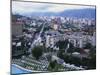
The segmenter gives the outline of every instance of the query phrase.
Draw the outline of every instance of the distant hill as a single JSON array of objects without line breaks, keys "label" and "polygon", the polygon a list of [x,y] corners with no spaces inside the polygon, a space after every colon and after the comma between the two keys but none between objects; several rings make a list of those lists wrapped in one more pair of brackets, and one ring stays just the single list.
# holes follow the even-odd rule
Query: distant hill
[{"label": "distant hill", "polygon": [[[80,9],[66,10],[64,11],[59,13],[45,12],[33,12],[26,14],[22,14],[25,16],[62,16],[71,17],[84,18],[95,18],[96,17],[95,13],[96,15],[96,9],[88,8],[86,9]],[[55,11],[56,11],[56,10],[55,9]]]},{"label": "distant hill", "polygon": [[78,9],[76,10],[67,10],[60,13],[59,15],[64,16],[72,17],[83,18],[95,18],[96,17],[95,13],[96,15],[96,10],[94,9]]}]

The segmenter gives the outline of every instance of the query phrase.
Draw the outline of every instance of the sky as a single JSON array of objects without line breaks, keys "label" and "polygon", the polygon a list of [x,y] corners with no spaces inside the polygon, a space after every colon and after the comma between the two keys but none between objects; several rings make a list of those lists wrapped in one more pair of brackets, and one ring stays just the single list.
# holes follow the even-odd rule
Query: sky
[{"label": "sky", "polygon": [[62,12],[66,10],[70,10],[75,9],[73,10],[78,9],[92,8],[95,8],[95,6],[88,6],[74,5],[70,5],[66,4],[66,5],[59,4],[55,4],[43,3],[27,2],[23,2],[13,1],[12,4],[12,12],[14,13],[25,14],[33,12],[48,12],[57,13]]}]

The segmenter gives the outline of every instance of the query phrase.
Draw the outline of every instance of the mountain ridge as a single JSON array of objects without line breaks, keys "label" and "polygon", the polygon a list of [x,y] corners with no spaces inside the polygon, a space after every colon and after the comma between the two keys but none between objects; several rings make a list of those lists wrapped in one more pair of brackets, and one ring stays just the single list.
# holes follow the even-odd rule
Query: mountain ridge
[{"label": "mountain ridge", "polygon": [[96,18],[96,9],[91,8],[87,8],[85,9],[76,9],[66,10],[62,12],[57,13],[49,12],[32,12],[27,14],[23,14],[21,15],[28,16],[57,16],[70,17],[83,18]]}]

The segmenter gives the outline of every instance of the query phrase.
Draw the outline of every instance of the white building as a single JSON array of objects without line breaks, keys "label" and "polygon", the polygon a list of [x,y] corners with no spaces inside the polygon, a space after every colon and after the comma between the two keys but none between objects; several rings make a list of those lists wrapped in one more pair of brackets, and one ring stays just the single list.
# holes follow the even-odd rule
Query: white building
[{"label": "white building", "polygon": [[53,47],[54,45],[54,38],[52,36],[48,35],[46,37],[46,47],[51,47],[49,46]]}]

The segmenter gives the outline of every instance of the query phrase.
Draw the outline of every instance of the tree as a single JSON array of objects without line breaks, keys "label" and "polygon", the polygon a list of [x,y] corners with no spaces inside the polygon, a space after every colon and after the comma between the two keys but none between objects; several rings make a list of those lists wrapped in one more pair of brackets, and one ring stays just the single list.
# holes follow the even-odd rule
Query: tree
[{"label": "tree", "polygon": [[65,49],[68,43],[68,40],[64,40],[63,41],[59,41],[55,44],[61,49]]},{"label": "tree", "polygon": [[96,55],[96,47],[93,47],[93,45],[90,49],[89,55],[91,56]]},{"label": "tree", "polygon": [[60,68],[64,68],[63,67],[60,63],[59,65],[56,60],[55,61],[51,61],[49,64],[48,69],[50,71],[59,71]]},{"label": "tree", "polygon": [[68,54],[64,54],[63,59],[66,63],[70,63],[70,58],[69,60],[70,56]]},{"label": "tree", "polygon": [[88,65],[89,69],[96,69],[96,55],[91,56],[91,59],[89,60],[89,64]]},{"label": "tree", "polygon": [[70,53],[72,53],[76,50],[73,48],[68,48],[67,52]]},{"label": "tree", "polygon": [[95,69],[96,67],[96,47],[91,47],[89,55],[90,56],[89,63],[88,65],[89,69]]},{"label": "tree", "polygon": [[82,48],[77,47],[76,46],[74,51],[76,52],[80,52],[78,53],[82,52]]},{"label": "tree", "polygon": [[63,50],[59,50],[57,54],[58,57],[62,59],[63,59],[63,55],[64,51]]},{"label": "tree", "polygon": [[91,43],[86,43],[85,47],[83,48],[88,49],[89,49],[93,46],[92,45]]},{"label": "tree", "polygon": [[73,53],[75,50],[75,48],[72,43],[69,42],[69,47],[67,51],[69,53]]},{"label": "tree", "polygon": [[40,59],[38,58],[42,55],[43,51],[43,47],[41,46],[37,46],[33,48],[32,51],[32,56],[36,58],[36,59]]},{"label": "tree", "polygon": [[55,61],[51,61],[50,64],[49,64],[52,69],[54,69],[57,63],[56,60]]}]

